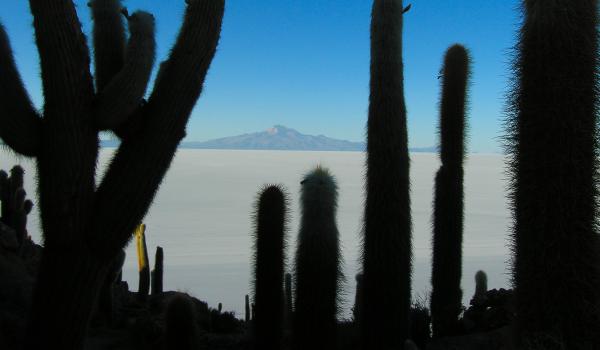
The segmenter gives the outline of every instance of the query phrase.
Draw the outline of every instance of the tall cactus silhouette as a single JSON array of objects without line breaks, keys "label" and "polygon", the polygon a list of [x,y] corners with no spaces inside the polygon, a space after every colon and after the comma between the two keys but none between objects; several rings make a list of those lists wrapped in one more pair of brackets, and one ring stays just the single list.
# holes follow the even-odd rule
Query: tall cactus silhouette
[{"label": "tall cactus silhouette", "polygon": [[508,150],[511,156],[512,189],[511,195],[514,224],[512,237],[514,254],[513,279],[516,292],[517,332],[519,346],[527,347],[541,338],[553,339],[562,343],[566,349],[596,349],[600,343],[600,248],[598,224],[598,129],[598,0],[573,1],[569,0],[542,1],[526,0],[522,3],[524,14],[515,61],[516,83],[513,87],[508,116]]},{"label": "tall cactus silhouette", "polygon": [[335,180],[326,168],[319,167],[305,175],[301,183],[301,218],[297,244],[295,267],[295,298],[293,326],[293,348],[298,350],[307,349],[334,349],[336,344],[336,317],[338,309],[337,298],[338,286],[341,278],[340,261],[339,235],[336,222],[337,200],[337,185]]},{"label": "tall cactus silhouette", "polygon": [[[29,0],[40,59],[44,101],[43,111],[36,111],[28,96],[15,64],[6,31],[0,27],[0,138],[17,153],[37,158],[38,195],[45,246],[34,294],[31,316],[27,332],[25,349],[53,348],[68,349],[81,348],[90,317],[109,264],[130,239],[134,228],[145,215],[184,135],[188,118],[201,92],[205,76],[216,50],[224,8],[224,0],[188,0],[182,27],[168,58],[162,65],[147,103],[143,99],[154,60],[154,18],[146,12],[137,12],[127,17],[130,34],[127,45],[122,44],[125,26],[120,23],[122,6],[120,0],[92,0],[90,4],[95,33],[112,33],[108,35],[94,35],[96,62],[96,89],[90,69],[89,50],[72,0]],[[122,137],[122,142],[100,183],[96,184],[96,167],[99,146],[98,135],[101,130],[112,130]]]},{"label": "tall cactus silhouette", "polygon": [[366,196],[364,220],[363,257],[363,274],[364,306],[360,323],[364,349],[401,348],[408,335],[411,298],[411,284],[412,262],[409,161],[403,81],[402,36],[403,6],[402,0],[374,0],[371,23],[371,52],[369,114],[367,128],[367,151]]},{"label": "tall cactus silhouette", "polygon": [[254,299],[256,310],[256,314],[253,318],[254,341],[256,349],[278,349],[282,347],[284,312],[284,295],[283,286],[284,280],[286,213],[287,209],[286,196],[283,189],[276,185],[270,185],[261,190],[256,204],[255,217],[255,256],[254,271],[255,275],[254,290]]},{"label": "tall cactus silhouette", "polygon": [[466,49],[460,45],[453,45],[446,51],[442,73],[442,94],[440,106],[440,150],[441,166],[436,175],[435,182],[435,196],[433,210],[433,244],[431,310],[433,337],[453,335],[458,331],[458,321],[462,308],[462,290],[460,286],[462,269],[463,211],[464,207],[463,180],[464,175],[463,164],[465,149],[464,141],[465,135],[467,87],[469,72],[469,57]]}]

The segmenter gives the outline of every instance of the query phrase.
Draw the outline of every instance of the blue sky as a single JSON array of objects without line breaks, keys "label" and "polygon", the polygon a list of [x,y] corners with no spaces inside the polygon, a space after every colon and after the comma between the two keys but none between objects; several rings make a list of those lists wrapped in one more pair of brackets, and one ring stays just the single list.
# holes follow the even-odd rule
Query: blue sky
[{"label": "blue sky", "polygon": [[[364,140],[368,101],[369,65],[369,27],[371,0],[228,0],[219,48],[206,81],[204,92],[193,112],[188,128],[188,141],[197,141],[263,130],[277,123],[310,134],[322,134],[332,137],[356,141]],[[469,111],[469,152],[500,152],[505,89],[512,78],[510,70],[510,55],[519,23],[518,1],[511,0],[412,0],[412,9],[405,15],[404,34],[405,94],[407,103],[409,140],[411,147],[433,146],[437,143],[439,84],[438,75],[445,49],[454,43],[462,43],[469,49],[473,59]],[[41,108],[42,98],[38,59],[27,1],[0,1],[0,19],[7,28],[21,73],[35,104]],[[157,62],[165,59],[178,31],[185,4],[183,0],[124,0],[129,11],[144,9],[154,14],[157,21]],[[91,28],[87,0],[75,0],[84,29],[90,38]]]}]

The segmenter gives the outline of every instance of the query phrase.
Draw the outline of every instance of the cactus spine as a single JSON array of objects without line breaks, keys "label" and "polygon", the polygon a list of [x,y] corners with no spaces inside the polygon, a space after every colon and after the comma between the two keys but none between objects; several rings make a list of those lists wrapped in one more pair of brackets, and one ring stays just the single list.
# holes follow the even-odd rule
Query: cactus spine
[{"label": "cactus spine", "polygon": [[464,141],[465,136],[467,88],[469,73],[469,57],[466,49],[460,45],[454,45],[447,50],[444,61],[442,77],[442,94],[440,106],[440,131],[441,145],[440,150],[441,166],[436,175],[435,182],[435,195],[433,213],[433,249],[431,311],[433,337],[454,335],[458,332],[458,321],[462,306],[462,290],[460,286],[462,271],[463,214],[464,208],[463,179],[464,175],[463,164],[465,150]]},{"label": "cactus spine", "polygon": [[283,280],[285,257],[284,253],[285,247],[286,213],[287,209],[286,196],[282,188],[276,185],[270,185],[261,190],[256,204],[255,219],[255,256],[254,271],[255,275],[254,290],[254,300],[256,307],[256,313],[253,318],[254,341],[256,349],[278,349],[282,347],[283,330],[284,304]]},{"label": "cactus spine", "polygon": [[163,265],[164,255],[163,248],[159,246],[156,248],[155,259],[155,265],[151,275],[152,278],[151,293],[153,295],[159,294],[163,292],[163,277],[164,269]]},{"label": "cactus spine", "polygon": [[341,278],[340,263],[339,235],[336,223],[337,199],[337,185],[332,175],[324,168],[318,167],[306,175],[301,183],[301,219],[298,237],[295,265],[295,301],[293,327],[293,347],[298,350],[305,349],[334,349],[336,342],[337,289]]},{"label": "cactus spine", "polygon": [[511,156],[512,188],[511,198],[514,221],[512,240],[514,255],[513,278],[516,293],[517,331],[518,346],[526,347],[542,337],[551,338],[563,343],[566,349],[596,349],[600,343],[600,262],[598,228],[598,114],[598,0],[573,1],[569,0],[544,1],[524,0],[521,5],[525,12],[515,59],[516,83],[513,89],[509,109],[508,150]]},{"label": "cactus spine", "polygon": [[411,298],[411,283],[412,263],[409,161],[403,81],[402,35],[403,5],[402,0],[374,0],[371,21],[371,53],[369,114],[367,128],[367,151],[366,196],[364,220],[363,259],[364,298],[365,302],[360,323],[364,349],[401,348],[408,335]]},{"label": "cactus spine", "polygon": [[[206,74],[216,50],[224,9],[224,0],[188,0],[182,27],[167,60],[161,66],[160,75],[146,103],[144,99],[155,55],[154,20],[149,13],[140,12],[128,17],[130,36],[126,46],[120,2],[116,0],[91,0],[96,61],[95,77],[91,74],[89,51],[73,0],[29,0],[40,61],[44,100],[43,111],[35,111],[16,67],[7,34],[0,24],[0,139],[15,152],[37,159],[38,195],[44,241],[44,250],[36,283],[24,349],[54,348],[77,349],[82,347],[87,327],[110,263],[128,242],[135,227],[144,217],[184,135],[187,122],[201,92]],[[99,145],[98,139],[100,130],[111,130],[121,137],[122,142],[100,183],[95,179]]]}]

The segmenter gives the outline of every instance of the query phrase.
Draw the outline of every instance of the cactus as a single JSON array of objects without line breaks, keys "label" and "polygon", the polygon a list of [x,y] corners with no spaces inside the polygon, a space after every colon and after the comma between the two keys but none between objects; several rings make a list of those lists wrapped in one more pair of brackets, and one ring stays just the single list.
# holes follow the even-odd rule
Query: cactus
[{"label": "cactus", "polygon": [[134,234],[136,239],[137,252],[138,256],[138,266],[139,280],[137,297],[140,302],[146,302],[150,287],[150,282],[149,261],[147,252],[147,248],[145,236],[145,230],[146,226],[144,224],[140,224],[136,229]]},{"label": "cactus", "polygon": [[411,292],[412,255],[408,144],[403,82],[402,36],[403,10],[402,0],[374,0],[371,21],[371,55],[369,113],[367,128],[367,159],[363,249],[364,298],[365,302],[360,323],[364,349],[401,348],[408,335]]},{"label": "cactus", "polygon": [[184,294],[177,294],[169,301],[165,315],[165,350],[177,349],[186,350],[191,350],[198,349],[200,344],[199,339],[199,333],[197,325],[195,307],[190,297]]},{"label": "cactus", "polygon": [[[72,0],[29,0],[39,54],[44,98],[43,111],[35,110],[18,73],[6,31],[0,27],[0,137],[9,148],[23,155],[36,158],[38,180],[38,194],[44,243],[44,250],[33,298],[32,309],[24,349],[55,348],[67,349],[81,348],[88,324],[109,264],[128,242],[135,227],[143,219],[174,156],[178,144],[185,134],[185,126],[201,92],[205,76],[216,50],[224,8],[224,0],[188,0],[181,30],[167,60],[161,64],[160,74],[146,103],[143,99],[154,59],[154,18],[147,13],[138,12],[128,17],[130,34],[128,44],[124,45],[124,26],[117,17],[122,16],[120,2],[115,0],[91,0],[96,60],[95,82],[90,70],[89,50]],[[100,130],[112,130],[121,137],[122,142],[101,181],[96,182],[96,168],[99,146],[98,137]]]},{"label": "cactus", "polygon": [[254,287],[254,300],[256,307],[256,314],[253,318],[254,341],[256,349],[278,349],[282,346],[283,330],[284,304],[283,279],[285,259],[285,240],[287,201],[284,191],[280,186],[272,185],[263,188],[260,192],[256,203],[254,236],[255,240]]},{"label": "cactus", "polygon": [[27,216],[33,208],[33,204],[30,200],[26,200],[26,193],[23,188],[24,182],[23,178],[24,172],[20,166],[14,166],[10,172],[10,177],[5,171],[0,171],[0,201],[1,205],[0,222],[10,227],[15,230],[18,250],[22,247],[25,240],[28,236],[26,227],[27,223]]},{"label": "cactus", "polygon": [[462,250],[464,211],[463,179],[464,175],[463,164],[465,149],[464,141],[465,137],[467,88],[469,73],[469,56],[467,51],[462,45],[453,45],[446,52],[442,73],[442,94],[440,106],[440,131],[441,145],[440,150],[441,166],[436,175],[435,182],[435,195],[433,211],[433,241],[431,311],[433,336],[438,337],[454,335],[459,331],[458,319],[462,309],[462,290],[460,286],[462,271]]},{"label": "cactus", "polygon": [[488,289],[487,282],[487,276],[485,272],[481,270],[479,270],[475,275],[475,283],[476,287],[475,290],[474,299],[480,299],[484,298],[486,294]]},{"label": "cactus", "polygon": [[152,279],[151,292],[152,295],[156,295],[163,292],[163,274],[164,270],[163,263],[164,257],[163,248],[157,245],[155,256],[155,266],[153,271],[151,275]]},{"label": "cactus", "polygon": [[514,216],[512,243],[514,257],[513,278],[515,293],[517,346],[523,346],[534,341],[537,334],[543,334],[570,349],[596,349],[600,343],[600,262],[598,228],[598,128],[598,0],[573,1],[569,0],[542,1],[526,0],[522,3],[524,15],[514,63],[516,77],[509,103],[507,149],[510,155],[511,189],[511,205]]},{"label": "cactus", "polygon": [[245,322],[248,323],[250,322],[251,318],[251,312],[250,307],[249,296],[247,295],[245,295]]},{"label": "cactus", "polygon": [[336,223],[337,199],[338,194],[336,181],[326,168],[319,167],[305,175],[301,183],[301,218],[297,246],[295,265],[295,300],[293,326],[293,349],[335,349],[338,305],[337,293],[341,278],[340,261],[339,235]]}]

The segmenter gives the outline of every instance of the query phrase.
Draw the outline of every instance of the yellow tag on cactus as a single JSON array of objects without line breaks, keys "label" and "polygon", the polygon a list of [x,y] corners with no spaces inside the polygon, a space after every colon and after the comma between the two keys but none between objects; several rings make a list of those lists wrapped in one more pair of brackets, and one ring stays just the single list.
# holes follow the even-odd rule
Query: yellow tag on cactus
[{"label": "yellow tag on cactus", "polygon": [[144,250],[144,240],[145,228],[145,224],[140,224],[135,230],[134,235],[135,233],[137,251],[138,259],[138,266],[140,272],[145,266],[145,256],[146,252]]}]

